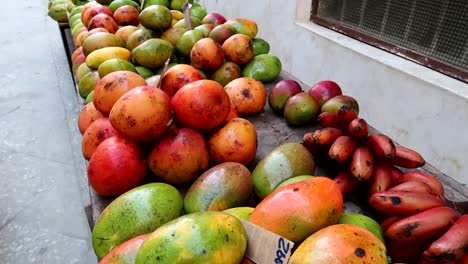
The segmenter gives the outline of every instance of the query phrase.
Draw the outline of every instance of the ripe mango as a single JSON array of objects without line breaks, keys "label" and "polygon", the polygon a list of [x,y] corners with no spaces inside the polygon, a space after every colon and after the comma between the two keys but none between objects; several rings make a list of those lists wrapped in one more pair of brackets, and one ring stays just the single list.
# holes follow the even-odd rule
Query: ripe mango
[{"label": "ripe mango", "polygon": [[286,143],[279,146],[274,149],[259,162],[252,173],[253,184],[255,193],[258,197],[263,199],[272,192],[283,181],[295,176],[304,175],[314,175],[315,169],[315,163],[312,155],[301,143]]},{"label": "ripe mango", "polygon": [[98,69],[101,63],[102,63],[107,60],[114,58],[130,61],[131,61],[132,55],[130,51],[124,48],[120,47],[106,47],[94,51],[89,54],[86,58],[86,62],[89,68]]},{"label": "ripe mango", "polygon": [[190,214],[180,217],[162,226],[152,233],[142,245],[137,255],[135,264],[151,264],[155,263],[162,264],[186,263],[195,264],[239,264],[243,258],[247,244],[247,239],[245,231],[240,221],[235,217],[227,213],[207,211]]},{"label": "ripe mango", "polygon": [[183,200],[181,195],[177,189],[170,185],[163,183],[149,183],[133,189],[119,196],[107,206],[94,226],[92,233],[92,241],[94,250],[98,258],[101,259],[117,246],[130,239],[143,234],[152,232],[162,225],[180,216],[183,208]]}]

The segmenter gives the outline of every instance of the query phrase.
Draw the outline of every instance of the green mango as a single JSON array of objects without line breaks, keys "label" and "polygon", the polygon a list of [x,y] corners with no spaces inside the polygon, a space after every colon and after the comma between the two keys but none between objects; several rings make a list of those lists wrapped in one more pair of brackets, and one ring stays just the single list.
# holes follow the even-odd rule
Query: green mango
[{"label": "green mango", "polygon": [[68,20],[68,15],[67,4],[54,4],[49,8],[48,12],[48,16],[58,22],[67,22]]},{"label": "green mango", "polygon": [[93,91],[97,83],[100,79],[99,75],[97,71],[91,71],[83,76],[79,83],[79,95],[84,99],[86,98],[91,91]]},{"label": "green mango", "polygon": [[139,65],[147,68],[154,69],[163,66],[167,59],[171,57],[174,49],[171,43],[167,41],[162,39],[154,38],[155,39],[150,39],[144,42],[140,45],[132,50],[132,55],[135,62]]},{"label": "green mango", "polygon": [[268,42],[263,39],[259,38],[254,38],[252,41],[254,56],[260,55],[263,54],[268,54],[270,50],[270,46]]},{"label": "green mango", "polygon": [[176,44],[176,49],[178,53],[186,57],[190,56],[190,53],[192,48],[197,41],[203,38],[203,34],[200,31],[196,30],[190,30],[183,33],[183,34],[179,39]]},{"label": "green mango", "polygon": [[125,5],[129,5],[134,7],[138,9],[141,7],[135,2],[131,0],[115,0],[111,3],[109,4],[109,8],[113,13],[120,7]]},{"label": "green mango", "polygon": [[338,222],[338,224],[350,224],[358,226],[363,228],[366,229],[376,235],[384,244],[385,242],[383,234],[383,231],[379,223],[377,222],[373,219],[365,215],[356,213],[343,213],[340,218]]},{"label": "green mango", "polygon": [[257,165],[253,171],[252,174],[254,189],[255,194],[260,198],[264,198],[272,192],[282,182],[293,177],[303,175],[314,175],[315,169],[315,163],[312,155],[301,143],[285,143],[275,148],[262,159]]},{"label": "green mango", "polygon": [[86,105],[87,104],[93,101],[94,90],[92,91],[88,94],[88,95],[85,100]]},{"label": "green mango", "polygon": [[255,208],[251,207],[235,207],[233,208],[227,209],[222,212],[224,212],[230,214],[234,216],[240,220],[244,220],[249,221],[250,217],[253,212]]},{"label": "green mango", "polygon": [[277,79],[280,74],[282,70],[282,66],[281,62],[278,57],[268,54],[262,54],[256,56],[247,64],[243,70],[242,75],[245,77],[250,77],[264,83],[273,81]]},{"label": "green mango", "polygon": [[144,4],[143,10],[144,9],[148,7],[148,6],[155,5],[160,5],[164,6],[168,8],[170,8],[169,0],[146,0]]},{"label": "green mango", "polygon": [[86,63],[83,63],[78,66],[76,71],[75,74],[75,78],[77,82],[78,84],[84,76],[88,73],[92,71],[92,69],[88,67]]},{"label": "green mango", "polygon": [[297,182],[308,179],[315,177],[311,175],[299,175],[301,176],[296,176],[288,179],[284,181],[275,188],[275,190],[276,190],[284,186]]},{"label": "green mango", "polygon": [[106,75],[112,72],[119,71],[128,71],[137,72],[137,71],[134,65],[130,62],[125,60],[114,58],[115,59],[110,59],[105,61],[99,65],[98,70],[99,76],[102,78]]},{"label": "green mango", "polygon": [[174,187],[165,183],[150,183],[135,188],[121,195],[111,202],[104,210],[95,225],[92,231],[92,238],[93,248],[98,258],[101,259],[113,249],[129,239],[136,237],[140,235],[152,232],[161,226],[174,219],[180,216],[183,210],[183,198],[179,191]]},{"label": "green mango", "polygon": [[136,66],[135,69],[136,67],[136,72],[145,79],[146,79],[154,75],[154,73],[149,69],[145,67],[141,66]]}]

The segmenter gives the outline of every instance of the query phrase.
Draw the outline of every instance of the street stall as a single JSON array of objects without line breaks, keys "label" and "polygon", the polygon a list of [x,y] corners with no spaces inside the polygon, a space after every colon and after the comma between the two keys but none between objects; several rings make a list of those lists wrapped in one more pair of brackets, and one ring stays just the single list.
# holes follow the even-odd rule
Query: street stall
[{"label": "street stall", "polygon": [[218,13],[209,13],[197,2],[172,0],[141,1],[123,0],[73,3],[67,0],[51,1],[49,15],[59,21],[63,40],[76,86],[77,95],[83,105],[77,124],[83,137],[82,152],[86,159],[91,201],[88,211],[94,251],[100,263],[329,263],[404,263],[468,263],[466,249],[468,242],[468,189],[427,163],[417,151],[401,145],[371,126],[358,114],[364,107],[335,81],[319,79],[311,88],[283,70],[279,57],[269,52],[275,41],[255,37],[260,30],[255,21],[241,16],[228,18]]}]

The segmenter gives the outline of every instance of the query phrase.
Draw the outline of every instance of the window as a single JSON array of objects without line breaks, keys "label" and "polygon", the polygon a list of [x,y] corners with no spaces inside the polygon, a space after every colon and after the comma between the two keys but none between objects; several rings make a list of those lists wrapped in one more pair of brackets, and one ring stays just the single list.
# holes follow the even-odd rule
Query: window
[{"label": "window", "polygon": [[393,53],[412,60],[438,71],[468,83],[468,1],[464,0],[323,0],[313,0],[311,18],[313,22]]}]

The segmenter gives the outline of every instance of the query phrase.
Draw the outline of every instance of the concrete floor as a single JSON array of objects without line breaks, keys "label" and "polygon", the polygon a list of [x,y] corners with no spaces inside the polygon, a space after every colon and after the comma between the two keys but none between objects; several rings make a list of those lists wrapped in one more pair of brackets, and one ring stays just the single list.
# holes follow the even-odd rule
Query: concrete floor
[{"label": "concrete floor", "polygon": [[0,264],[45,263],[97,263],[90,241],[90,230],[84,209],[89,203],[89,198],[84,160],[81,155],[81,137],[78,130],[76,118],[80,109],[69,70],[57,23],[47,16],[47,1],[25,0],[21,1],[4,1],[0,10],[0,105],[0,178],[2,189],[0,193]]}]

